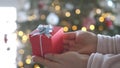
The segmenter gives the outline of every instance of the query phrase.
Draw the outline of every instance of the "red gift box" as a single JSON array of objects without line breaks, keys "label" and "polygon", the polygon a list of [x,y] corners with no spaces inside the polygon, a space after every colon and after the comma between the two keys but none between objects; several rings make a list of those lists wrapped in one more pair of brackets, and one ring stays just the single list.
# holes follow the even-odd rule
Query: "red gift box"
[{"label": "red gift box", "polygon": [[40,32],[37,30],[35,30],[31,32],[29,36],[32,47],[32,51],[33,55],[42,56],[44,56],[44,54],[49,53],[62,53],[63,49],[63,35],[64,31],[63,33],[63,28],[58,26],[54,26],[51,33],[50,32],[51,36],[49,39],[45,34],[38,34],[34,36],[35,33]]}]

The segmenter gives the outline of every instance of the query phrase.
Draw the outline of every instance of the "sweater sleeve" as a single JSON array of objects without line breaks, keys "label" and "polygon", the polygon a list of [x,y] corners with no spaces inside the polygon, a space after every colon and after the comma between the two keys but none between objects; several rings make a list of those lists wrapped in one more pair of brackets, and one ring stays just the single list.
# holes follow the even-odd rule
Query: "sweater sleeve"
[{"label": "sweater sleeve", "polygon": [[99,34],[97,35],[98,39],[97,48],[97,52],[104,54],[119,54],[120,52],[120,35],[116,35],[112,37],[111,36],[101,35]]},{"label": "sweater sleeve", "polygon": [[113,54],[106,54],[104,55],[100,53],[93,53],[90,57],[88,61],[88,63],[87,68],[119,68],[120,66],[120,54],[115,55]]}]

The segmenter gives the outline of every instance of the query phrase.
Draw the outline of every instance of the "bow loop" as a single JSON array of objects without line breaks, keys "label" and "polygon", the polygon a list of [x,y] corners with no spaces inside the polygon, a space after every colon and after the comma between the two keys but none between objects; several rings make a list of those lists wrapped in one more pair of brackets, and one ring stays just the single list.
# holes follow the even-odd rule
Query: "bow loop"
[{"label": "bow loop", "polygon": [[51,36],[50,32],[51,34],[53,27],[52,25],[39,25],[37,28],[37,30],[40,32],[35,33],[34,36],[40,34],[45,34],[49,39]]}]

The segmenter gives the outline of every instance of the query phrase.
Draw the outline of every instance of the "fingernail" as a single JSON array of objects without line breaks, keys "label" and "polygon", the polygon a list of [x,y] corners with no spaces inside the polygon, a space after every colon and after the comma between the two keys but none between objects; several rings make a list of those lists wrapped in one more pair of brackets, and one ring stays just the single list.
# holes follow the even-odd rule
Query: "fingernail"
[{"label": "fingernail", "polygon": [[32,56],[32,61],[34,64],[35,58],[34,60],[35,56]]}]

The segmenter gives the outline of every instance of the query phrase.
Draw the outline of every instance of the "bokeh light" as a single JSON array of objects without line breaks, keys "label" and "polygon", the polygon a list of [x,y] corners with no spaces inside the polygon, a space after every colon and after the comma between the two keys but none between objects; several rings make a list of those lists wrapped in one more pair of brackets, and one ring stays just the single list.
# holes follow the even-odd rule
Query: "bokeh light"
[{"label": "bokeh light", "polygon": [[45,20],[46,17],[43,13],[41,16],[40,14],[40,19],[43,20]]},{"label": "bokeh light", "polygon": [[75,12],[76,14],[80,14],[81,13],[80,9],[76,9]]},{"label": "bokeh light", "polygon": [[26,59],[26,64],[30,64],[31,63],[31,59],[26,58],[28,59]]},{"label": "bokeh light", "polygon": [[21,48],[18,52],[20,53],[18,54],[24,54],[24,50],[22,49]]},{"label": "bokeh light", "polygon": [[23,31],[19,31],[18,34],[19,36],[23,36],[24,32],[23,34]]},{"label": "bokeh light", "polygon": [[81,30],[83,31],[87,31],[87,28],[86,27],[82,27]]},{"label": "bokeh light", "polygon": [[72,28],[72,30],[77,30],[77,26],[75,25],[73,25]]},{"label": "bokeh light", "polygon": [[101,23],[104,22],[104,17],[99,17],[99,20]]},{"label": "bokeh light", "polygon": [[66,33],[69,29],[66,25],[63,29]]},{"label": "bokeh light", "polygon": [[103,31],[104,27],[102,25],[98,27],[99,31]]},{"label": "bokeh light", "polygon": [[21,61],[19,61],[18,64],[19,67],[23,67],[23,62]]},{"label": "bokeh light", "polygon": [[58,11],[62,8],[58,5],[56,5],[55,8],[56,11]]},{"label": "bokeh light", "polygon": [[36,65],[35,63],[34,68],[42,68],[37,64]]},{"label": "bokeh light", "polygon": [[71,13],[70,12],[66,12],[65,15],[66,17],[70,17],[71,15]]},{"label": "bokeh light", "polygon": [[95,28],[95,26],[94,25],[90,25],[90,30],[94,30]]},{"label": "bokeh light", "polygon": [[99,14],[101,14],[102,13],[101,9],[96,9],[96,13]]}]

